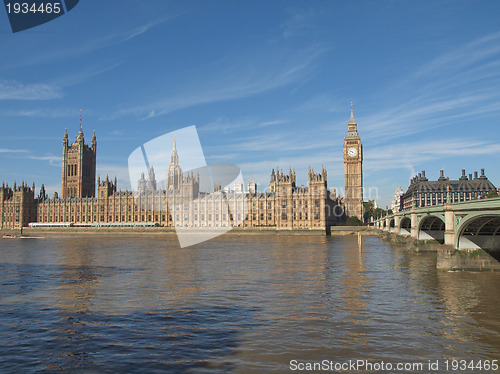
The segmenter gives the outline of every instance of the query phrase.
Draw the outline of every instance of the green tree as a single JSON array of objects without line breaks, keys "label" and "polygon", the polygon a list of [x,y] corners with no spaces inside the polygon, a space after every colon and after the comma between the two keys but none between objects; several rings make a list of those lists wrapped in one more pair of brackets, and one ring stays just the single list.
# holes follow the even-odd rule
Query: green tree
[{"label": "green tree", "polygon": [[350,217],[348,217],[346,221],[346,225],[349,226],[359,226],[363,225],[363,223],[358,217],[354,216]]},{"label": "green tree", "polygon": [[495,190],[493,190],[489,192],[484,196],[487,198],[494,198],[499,196],[497,191]]},{"label": "green tree", "polygon": [[381,208],[376,208],[378,209],[375,209],[374,213],[374,217],[382,217],[386,215],[386,211],[385,210]]},{"label": "green tree", "polygon": [[372,216],[375,217],[374,201],[368,201],[363,203],[364,207],[364,220],[365,222],[369,222],[369,221]]}]

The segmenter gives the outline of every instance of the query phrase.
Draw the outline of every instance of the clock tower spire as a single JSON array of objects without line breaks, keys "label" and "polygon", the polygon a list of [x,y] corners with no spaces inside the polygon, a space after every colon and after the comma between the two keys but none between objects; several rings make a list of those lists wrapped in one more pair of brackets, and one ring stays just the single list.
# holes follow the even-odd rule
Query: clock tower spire
[{"label": "clock tower spire", "polygon": [[363,205],[363,176],[362,169],[363,155],[362,144],[357,129],[357,123],[354,117],[353,110],[353,105],[351,101],[351,115],[348,124],[348,132],[344,139],[343,152],[345,176],[345,203],[346,215],[349,217],[356,217],[362,221],[363,221],[364,210]]}]

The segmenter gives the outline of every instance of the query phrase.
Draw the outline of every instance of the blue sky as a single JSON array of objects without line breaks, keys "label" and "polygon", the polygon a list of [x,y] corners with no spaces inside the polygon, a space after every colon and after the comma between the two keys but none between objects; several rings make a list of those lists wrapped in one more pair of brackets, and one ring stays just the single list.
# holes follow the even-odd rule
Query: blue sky
[{"label": "blue sky", "polygon": [[458,178],[463,168],[469,173],[482,168],[495,185],[500,186],[499,154],[500,92],[500,1],[208,1],[122,0],[117,8],[115,2],[81,0],[78,6],[64,16],[33,29],[12,34],[4,7],[0,11],[0,180],[45,184],[50,192],[60,190],[62,137],[66,126],[72,141],[79,130],[79,111],[83,108],[83,127],[88,142],[95,128],[98,144],[98,175],[118,175],[119,187],[128,188],[127,158],[133,150],[157,136],[195,124],[208,162],[230,162],[241,166],[245,178],[256,178],[262,191],[268,185],[271,168],[295,168],[299,184],[307,184],[307,168],[327,167],[329,188],[343,188],[342,142],[347,130],[351,100],[364,148],[364,187],[379,190],[378,205],[388,205],[398,184],[406,189],[413,174],[425,169],[429,178],[436,179],[441,168],[452,178]]}]

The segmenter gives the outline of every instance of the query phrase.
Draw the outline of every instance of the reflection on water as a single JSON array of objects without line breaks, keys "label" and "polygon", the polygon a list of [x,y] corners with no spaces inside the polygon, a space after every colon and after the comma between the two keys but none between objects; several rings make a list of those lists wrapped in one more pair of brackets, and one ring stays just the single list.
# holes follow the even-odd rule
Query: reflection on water
[{"label": "reflection on water", "polygon": [[288,372],[290,360],[314,362],[326,359],[341,362],[359,359],[390,362],[425,362],[438,359],[500,359],[500,294],[495,286],[500,282],[500,273],[446,273],[435,270],[435,254],[417,254],[392,247],[374,237],[364,237],[361,252],[354,236],[339,237],[257,236],[226,236],[192,247],[180,249],[174,237],[51,238],[0,242],[0,372],[187,372]]}]

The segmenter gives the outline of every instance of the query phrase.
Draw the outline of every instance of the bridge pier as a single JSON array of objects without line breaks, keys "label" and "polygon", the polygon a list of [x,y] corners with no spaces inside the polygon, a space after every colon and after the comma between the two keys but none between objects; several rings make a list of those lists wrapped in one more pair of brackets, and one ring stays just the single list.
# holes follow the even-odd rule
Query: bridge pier
[{"label": "bridge pier", "polygon": [[400,216],[397,214],[395,214],[394,217],[394,233],[399,234],[400,232]]},{"label": "bridge pier", "polygon": [[390,221],[389,216],[386,216],[385,218],[385,222],[386,224],[384,230],[385,231],[389,232],[390,230]]},{"label": "bridge pier", "polygon": [[450,245],[455,246],[456,241],[455,234],[455,216],[453,208],[451,204],[446,204],[444,205],[445,217],[445,223],[444,244],[446,245]]},{"label": "bridge pier", "polygon": [[418,228],[417,215],[415,209],[416,208],[412,208],[411,213],[411,237],[417,239],[418,237]]}]

